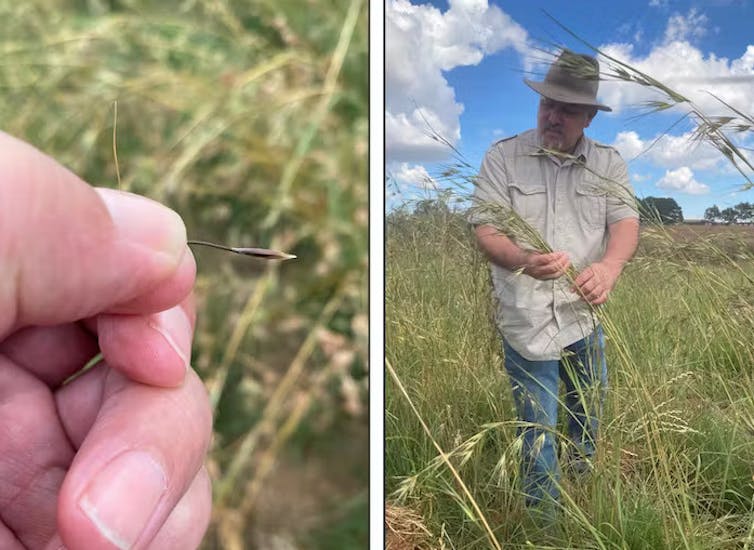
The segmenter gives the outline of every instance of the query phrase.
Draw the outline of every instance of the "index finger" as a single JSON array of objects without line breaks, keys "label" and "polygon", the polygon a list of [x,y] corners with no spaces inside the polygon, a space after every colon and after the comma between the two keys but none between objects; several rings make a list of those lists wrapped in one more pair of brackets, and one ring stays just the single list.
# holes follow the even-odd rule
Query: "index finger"
[{"label": "index finger", "polygon": [[589,267],[577,275],[574,281],[574,286],[581,287],[585,283],[589,281],[594,275],[593,270]]}]

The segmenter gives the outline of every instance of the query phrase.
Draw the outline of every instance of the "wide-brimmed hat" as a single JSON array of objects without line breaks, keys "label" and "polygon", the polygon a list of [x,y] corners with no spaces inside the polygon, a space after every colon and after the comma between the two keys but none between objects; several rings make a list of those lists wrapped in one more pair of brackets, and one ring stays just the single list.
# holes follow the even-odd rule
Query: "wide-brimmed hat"
[{"label": "wide-brimmed hat", "polygon": [[585,54],[577,54],[565,48],[559,57],[550,67],[543,82],[524,79],[525,83],[541,95],[558,102],[591,106],[603,111],[613,111],[610,107],[598,103],[596,98],[599,84],[599,64],[596,58]]}]

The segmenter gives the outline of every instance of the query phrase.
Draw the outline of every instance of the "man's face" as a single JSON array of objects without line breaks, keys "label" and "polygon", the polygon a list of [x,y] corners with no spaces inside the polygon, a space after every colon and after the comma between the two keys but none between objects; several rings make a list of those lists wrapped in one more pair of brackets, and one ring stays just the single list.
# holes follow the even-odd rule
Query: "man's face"
[{"label": "man's face", "polygon": [[537,126],[542,146],[547,149],[568,153],[572,152],[583,132],[590,124],[595,112],[594,108],[576,104],[563,103],[542,97],[539,104],[537,120]]}]

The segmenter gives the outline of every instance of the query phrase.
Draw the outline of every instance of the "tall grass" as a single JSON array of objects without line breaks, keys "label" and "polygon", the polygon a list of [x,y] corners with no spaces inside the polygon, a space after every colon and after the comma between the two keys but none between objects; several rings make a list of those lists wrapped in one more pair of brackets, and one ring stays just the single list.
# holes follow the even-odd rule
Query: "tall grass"
[{"label": "tall grass", "polygon": [[[134,0],[42,0],[27,2],[0,1],[0,79],[2,128],[56,157],[92,184],[122,187],[162,201],[181,213],[191,238],[235,245],[279,248],[298,255],[297,261],[272,266],[210,250],[195,250],[199,267],[197,285],[199,315],[192,363],[207,384],[215,409],[215,430],[210,464],[215,486],[215,515],[204,548],[254,548],[286,543],[289,547],[362,548],[367,540],[366,297],[367,233],[367,15],[365,2],[193,0],[153,2]],[[113,109],[117,103],[117,130],[113,126]],[[117,164],[114,157],[113,136],[117,137]]]},{"label": "tall grass", "polygon": [[[712,258],[712,249],[699,251],[702,256],[670,261],[652,238],[645,238],[635,260],[628,266],[605,311],[610,383],[594,477],[584,485],[564,478],[562,534],[549,542],[556,547],[597,548],[724,548],[754,544],[751,538],[754,459],[754,388],[750,366],[754,363],[754,347],[748,338],[754,329],[754,295],[746,275],[754,275],[754,245],[738,263],[740,271],[720,262],[698,261]],[[467,548],[492,547],[473,508],[420,427],[417,412],[471,491],[474,500],[503,548],[521,546],[529,538],[516,489],[518,472],[515,410],[501,362],[499,340],[489,314],[489,284],[487,267],[461,214],[439,212],[393,218],[388,227],[386,290],[386,356],[407,391],[411,403],[389,384],[386,407],[386,483],[393,502],[423,516],[425,528],[435,536],[432,547]],[[657,229],[644,229],[645,237]]]}]

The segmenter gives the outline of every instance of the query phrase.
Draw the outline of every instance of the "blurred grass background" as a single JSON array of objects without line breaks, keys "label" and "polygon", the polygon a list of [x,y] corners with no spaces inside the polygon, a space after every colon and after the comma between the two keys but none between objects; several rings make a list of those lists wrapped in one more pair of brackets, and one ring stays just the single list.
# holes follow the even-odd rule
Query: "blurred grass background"
[{"label": "blurred grass background", "polygon": [[197,250],[198,321],[192,362],[207,384],[215,409],[215,430],[210,465],[214,481],[215,511],[203,549],[365,548],[368,543],[367,286],[368,98],[367,2],[323,0],[168,0],[157,2],[122,0],[0,0],[0,76],[2,129],[37,146],[94,185],[117,187],[113,142],[115,119],[121,187],[167,203],[184,217],[190,237],[241,246],[275,247],[298,255],[298,260],[272,265],[211,250]]}]

